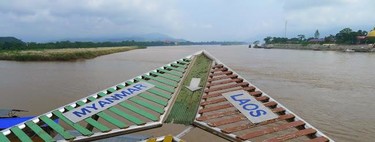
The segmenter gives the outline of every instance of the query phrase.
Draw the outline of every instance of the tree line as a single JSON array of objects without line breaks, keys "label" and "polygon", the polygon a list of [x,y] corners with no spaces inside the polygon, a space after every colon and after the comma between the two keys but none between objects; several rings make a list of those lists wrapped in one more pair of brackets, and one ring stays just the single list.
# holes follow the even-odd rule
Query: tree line
[{"label": "tree line", "polygon": [[0,49],[5,50],[15,50],[36,49],[51,49],[72,48],[80,48],[101,47],[110,47],[129,46],[138,46],[142,47],[151,46],[162,46],[171,45],[175,43],[157,41],[149,42],[140,42],[132,41],[112,42],[79,42],[63,41],[59,41],[57,42],[40,43],[32,42],[0,42]]},{"label": "tree line", "polygon": [[366,44],[375,43],[375,38],[362,38],[366,36],[367,36],[368,32],[364,30],[361,30],[355,31],[350,28],[344,28],[337,33],[333,35],[331,34],[328,36],[323,37],[325,38],[320,38],[320,34],[318,30],[316,30],[313,37],[306,38],[306,36],[302,34],[298,35],[297,36],[297,37],[290,38],[282,37],[273,37],[269,36],[265,38],[264,39],[265,43],[268,44],[285,44],[289,43],[294,44],[306,44],[310,41],[315,41],[319,43],[332,44]]},{"label": "tree line", "polygon": [[[158,41],[136,41],[132,40],[132,41],[110,42],[83,42],[75,41],[77,42],[65,41],[61,41],[44,43],[28,42],[24,42],[13,37],[0,37],[0,50],[16,50],[39,49],[50,49],[73,48],[81,48],[104,47],[108,47],[131,46],[137,46],[141,47],[154,46],[162,46],[185,45],[232,45],[245,44],[242,42],[219,42],[215,41],[205,42],[192,42],[188,41],[180,42]],[[12,40],[8,39],[11,38]]]}]

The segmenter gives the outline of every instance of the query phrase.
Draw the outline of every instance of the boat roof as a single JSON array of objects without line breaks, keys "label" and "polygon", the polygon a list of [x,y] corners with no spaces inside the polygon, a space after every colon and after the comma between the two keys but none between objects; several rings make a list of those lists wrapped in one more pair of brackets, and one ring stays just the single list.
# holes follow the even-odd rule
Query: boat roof
[{"label": "boat roof", "polygon": [[[200,51],[165,65],[161,67],[88,96],[36,117],[30,120],[0,131],[0,141],[11,141],[15,139],[22,141],[32,141],[34,135],[45,141],[88,141],[109,138],[126,134],[130,134],[163,126],[165,123],[182,124],[202,129],[230,141],[256,141],[263,140],[274,141],[299,140],[322,141],[334,141],[324,134],[251,83],[206,51]],[[270,115],[263,119],[252,119],[245,111],[261,111],[260,108],[268,110]],[[239,99],[231,93],[237,93],[241,90],[246,98]],[[43,127],[47,127],[56,132],[60,137],[56,138],[54,134],[46,131]],[[182,137],[184,133],[189,133],[188,128],[175,139]],[[76,130],[79,135],[73,135],[69,130]],[[197,85],[195,90],[191,90],[193,84]],[[60,123],[54,122],[58,118]],[[251,109],[250,106],[257,106]],[[243,106],[238,107],[238,103]]]},{"label": "boat roof", "polygon": [[[122,135],[109,138],[98,140],[93,141],[96,142],[127,142],[137,142],[148,139],[152,139],[152,137],[148,135],[132,134],[125,134],[127,135]],[[82,134],[76,130],[68,130],[69,133],[75,136],[79,136]],[[64,138],[60,135],[57,135],[53,138],[56,139],[62,139]]]},{"label": "boat roof", "polygon": [[158,137],[150,138],[146,140],[140,141],[141,142],[184,142],[184,140],[182,140],[174,136],[170,135],[165,135],[167,136],[162,136]]}]

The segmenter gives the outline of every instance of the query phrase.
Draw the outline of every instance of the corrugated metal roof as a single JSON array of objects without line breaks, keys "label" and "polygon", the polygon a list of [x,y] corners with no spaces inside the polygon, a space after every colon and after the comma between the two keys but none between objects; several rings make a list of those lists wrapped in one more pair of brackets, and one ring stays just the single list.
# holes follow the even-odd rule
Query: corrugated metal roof
[{"label": "corrugated metal roof", "polygon": [[[288,140],[307,141],[307,140],[314,141],[332,141],[332,140],[298,116],[276,101],[240,76],[228,67],[216,59],[213,59],[216,61],[216,65],[212,67],[199,110],[194,124],[230,140],[235,141],[284,141]],[[223,93],[232,92],[233,91],[242,90],[246,91],[258,101],[278,115],[278,118],[255,124],[250,121],[231,103],[227,99],[222,96]]]}]

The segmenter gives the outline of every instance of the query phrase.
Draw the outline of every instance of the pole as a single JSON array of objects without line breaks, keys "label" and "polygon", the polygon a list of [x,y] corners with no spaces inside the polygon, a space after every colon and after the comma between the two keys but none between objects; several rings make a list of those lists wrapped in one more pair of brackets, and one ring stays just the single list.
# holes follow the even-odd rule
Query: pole
[{"label": "pole", "polygon": [[287,27],[287,21],[286,19],[285,24],[284,36],[286,39]]}]

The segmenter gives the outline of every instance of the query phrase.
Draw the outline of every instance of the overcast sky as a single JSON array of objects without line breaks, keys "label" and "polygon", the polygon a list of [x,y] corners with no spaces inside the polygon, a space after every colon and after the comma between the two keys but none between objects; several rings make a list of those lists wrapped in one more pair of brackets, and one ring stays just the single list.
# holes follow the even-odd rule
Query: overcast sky
[{"label": "overcast sky", "polygon": [[253,0],[0,0],[0,36],[14,36],[26,41],[36,41],[40,42],[58,40],[70,38],[95,38],[122,37],[152,33],[160,33],[169,35],[173,37],[194,41],[209,41],[213,40],[222,41],[234,40],[239,41],[261,40],[266,36],[284,36],[285,22],[287,20],[287,37],[295,37],[299,34],[303,34],[308,37],[312,36],[317,28],[323,37],[330,33],[334,34],[347,26],[355,30],[361,29],[368,31],[375,27],[375,0],[261,0],[257,1]]}]

